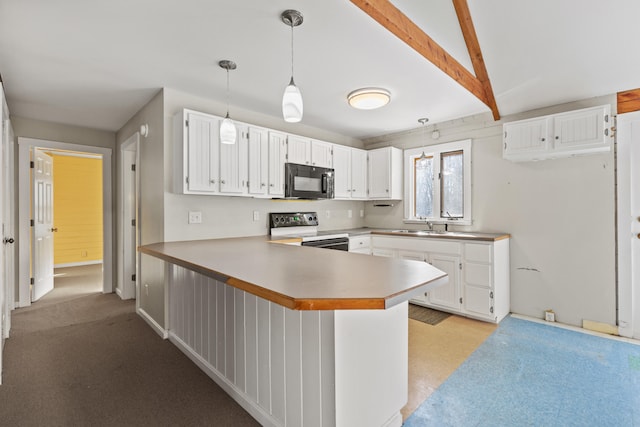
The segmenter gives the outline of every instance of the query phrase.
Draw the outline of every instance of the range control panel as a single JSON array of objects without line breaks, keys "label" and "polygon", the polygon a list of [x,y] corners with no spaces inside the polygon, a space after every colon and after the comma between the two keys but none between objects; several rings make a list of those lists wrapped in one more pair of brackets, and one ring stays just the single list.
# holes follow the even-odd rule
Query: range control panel
[{"label": "range control panel", "polygon": [[317,212],[306,212],[304,213],[270,213],[270,227],[273,228],[289,227],[310,226],[318,226]]}]

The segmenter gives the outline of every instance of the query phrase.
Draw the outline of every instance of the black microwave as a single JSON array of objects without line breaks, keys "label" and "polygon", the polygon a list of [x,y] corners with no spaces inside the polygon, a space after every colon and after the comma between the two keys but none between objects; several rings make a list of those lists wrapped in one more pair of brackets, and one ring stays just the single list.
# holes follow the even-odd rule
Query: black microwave
[{"label": "black microwave", "polygon": [[334,169],[291,163],[285,163],[285,198],[312,199],[334,199],[334,177],[335,179]]}]

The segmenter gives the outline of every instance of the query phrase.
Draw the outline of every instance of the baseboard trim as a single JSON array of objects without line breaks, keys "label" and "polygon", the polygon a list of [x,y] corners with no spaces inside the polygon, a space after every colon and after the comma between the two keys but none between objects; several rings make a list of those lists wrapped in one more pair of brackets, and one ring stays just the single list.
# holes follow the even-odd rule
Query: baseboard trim
[{"label": "baseboard trim", "polygon": [[56,264],[55,263],[54,268],[61,268],[72,267],[83,266],[99,264],[103,264],[103,260],[101,259],[99,260],[95,260],[82,262],[64,263],[60,264]]},{"label": "baseboard trim", "polygon": [[137,308],[136,313],[145,320],[148,325],[159,335],[164,339],[170,338],[168,332],[149,315],[145,310],[141,308]]},{"label": "baseboard trim", "polygon": [[578,327],[557,322],[549,322],[544,320],[529,316],[511,313],[511,317],[542,324],[549,326],[570,330],[590,335],[613,340],[624,342],[640,346],[640,340],[607,334],[586,329]]},{"label": "baseboard trim", "polygon": [[271,417],[267,412],[240,390],[217,370],[199,355],[192,350],[187,344],[174,334],[169,331],[169,340],[203,371],[244,409],[263,426],[268,427],[282,427],[281,424]]},{"label": "baseboard trim", "polygon": [[124,300],[121,289],[116,287],[115,292],[120,298],[120,299]]}]

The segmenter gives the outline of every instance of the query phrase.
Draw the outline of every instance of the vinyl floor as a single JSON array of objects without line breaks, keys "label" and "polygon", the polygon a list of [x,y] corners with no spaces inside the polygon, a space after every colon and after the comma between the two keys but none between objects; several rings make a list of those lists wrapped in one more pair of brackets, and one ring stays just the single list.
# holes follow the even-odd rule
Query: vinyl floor
[{"label": "vinyl floor", "polygon": [[471,354],[436,391],[432,393],[404,423],[405,427],[432,426],[640,426],[640,345],[600,337],[507,316],[494,333]]}]

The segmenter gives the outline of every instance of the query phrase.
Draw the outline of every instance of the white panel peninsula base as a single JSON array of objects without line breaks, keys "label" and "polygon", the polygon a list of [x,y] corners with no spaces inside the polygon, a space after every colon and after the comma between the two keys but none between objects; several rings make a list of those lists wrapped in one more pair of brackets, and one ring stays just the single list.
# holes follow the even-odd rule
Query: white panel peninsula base
[{"label": "white panel peninsula base", "polygon": [[408,302],[403,302],[385,310],[332,310],[316,311],[292,310],[183,267],[166,263],[169,307],[168,319],[169,339],[175,344],[260,423],[267,426],[311,427],[320,426],[402,426],[400,410],[407,402],[408,366]]}]

